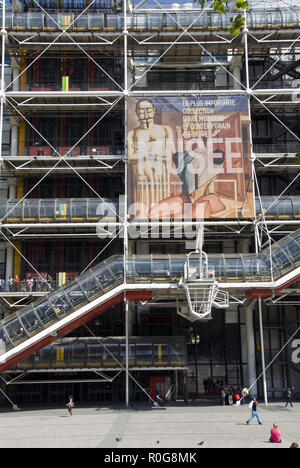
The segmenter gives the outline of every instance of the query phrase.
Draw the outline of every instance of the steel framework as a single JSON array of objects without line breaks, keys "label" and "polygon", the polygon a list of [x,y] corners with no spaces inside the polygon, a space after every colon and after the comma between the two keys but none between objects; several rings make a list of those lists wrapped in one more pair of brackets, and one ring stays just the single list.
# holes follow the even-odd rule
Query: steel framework
[{"label": "steel framework", "polygon": [[[85,175],[91,172],[123,171],[125,184],[124,211],[117,221],[109,221],[100,227],[110,235],[108,244],[122,232],[124,262],[126,266],[130,248],[130,227],[138,227],[146,231],[165,225],[176,233],[176,228],[183,229],[186,224],[197,226],[198,221],[141,222],[136,220],[128,221],[128,154],[127,139],[128,127],[127,120],[129,99],[136,97],[159,96],[219,96],[246,95],[249,99],[249,123],[255,113],[267,112],[295,141],[295,152],[255,153],[250,125],[251,160],[253,179],[253,191],[262,204],[258,176],[267,171],[273,171],[275,175],[283,169],[291,174],[290,181],[270,206],[252,220],[209,221],[205,223],[206,238],[217,234],[223,239],[231,233],[238,236],[245,233],[248,239],[253,238],[257,254],[268,242],[271,248],[275,236],[291,232],[300,220],[268,219],[268,213],[273,205],[295,186],[299,178],[299,172],[295,156],[300,139],[295,131],[288,126],[277,111],[283,109],[292,112],[298,108],[300,100],[297,83],[292,87],[261,86],[264,76],[274,72],[291,73],[285,65],[285,59],[290,53],[299,56],[300,29],[291,31],[282,29],[270,32],[267,27],[256,30],[249,29],[248,20],[249,13],[245,11],[245,26],[237,37],[231,37],[228,30],[194,31],[193,26],[211,7],[212,1],[202,10],[193,10],[189,26],[182,26],[173,15],[174,11],[163,5],[161,1],[154,0],[154,7],[175,23],[176,29],[163,32],[129,27],[131,15],[146,14],[154,10],[143,9],[143,4],[135,6],[124,0],[121,17],[122,25],[115,31],[104,31],[100,35],[94,32],[91,37],[72,30],[75,20],[64,26],[37,1],[33,0],[34,7],[55,24],[56,31],[45,34],[24,30],[8,30],[6,20],[7,9],[6,2],[2,0],[0,115],[0,160],[3,176],[15,177],[32,172],[41,175],[38,184],[48,176],[62,172],[75,174],[84,184],[88,184]],[[92,91],[34,91],[20,90],[20,81],[29,69],[50,49],[60,53],[66,50],[75,50],[96,65],[112,84],[113,89]],[[165,67],[181,67],[180,48],[184,48],[192,56],[195,51],[200,51],[210,62],[211,66],[222,70],[231,84],[229,89],[177,89],[161,90],[138,89],[141,82],[150,72],[163,63]],[[28,111],[37,111],[41,110],[54,111],[93,109],[104,111],[101,116],[66,154],[61,154],[30,121],[27,116]],[[91,158],[87,156],[74,157],[69,154],[96,126],[100,125],[104,117],[116,109],[120,109],[124,117],[124,147],[121,155],[100,156]],[[4,123],[6,114],[23,119],[53,151],[54,158],[33,157],[19,155],[16,144],[12,141],[10,154],[3,154],[2,149]],[[118,48],[123,58],[123,80],[121,84],[98,63],[94,60],[91,52],[94,47],[109,52]],[[25,239],[27,235],[33,238],[41,237],[40,224],[25,223],[6,224],[2,216],[1,236],[16,250],[15,242],[18,238]],[[267,70],[253,82],[250,77],[249,55],[261,50],[270,50],[275,57]],[[17,66],[13,71],[13,79],[7,84],[5,74],[5,63],[7,52],[15,61],[24,48],[35,51],[35,59],[21,71]],[[78,223],[64,222],[59,225],[60,233],[49,234],[51,228],[58,229],[58,225],[48,223],[42,235],[48,236],[79,236],[78,232],[70,232],[70,228],[78,229]],[[134,58],[134,50],[155,51],[154,59],[141,65]],[[127,377],[126,394],[127,406],[129,401],[128,387],[128,317],[129,313],[128,300],[125,300],[127,352],[126,373]],[[95,0],[90,0],[78,15],[76,21],[93,7]],[[94,187],[90,186],[96,198],[103,199]],[[230,61],[216,57],[225,52]],[[244,63],[245,77],[241,76],[242,59]],[[16,203],[21,203],[30,193],[26,193]],[[96,224],[89,223],[89,228],[94,229]],[[126,283],[126,268],[123,275]],[[18,306],[18,300],[11,305]],[[84,224],[85,231],[82,235],[88,235]],[[233,295],[231,301],[236,302]],[[193,66],[189,60],[188,66]]]}]

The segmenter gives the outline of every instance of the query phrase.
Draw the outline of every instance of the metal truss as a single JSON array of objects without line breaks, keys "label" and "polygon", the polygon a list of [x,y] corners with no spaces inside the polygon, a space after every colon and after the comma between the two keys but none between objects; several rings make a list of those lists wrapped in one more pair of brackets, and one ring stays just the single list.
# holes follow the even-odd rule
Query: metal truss
[{"label": "metal truss", "polygon": [[[214,31],[209,34],[203,32],[195,33],[192,29],[193,23],[211,6],[212,2],[202,11],[197,12],[189,27],[184,28],[176,21],[179,31],[161,34],[142,31],[130,31],[127,27],[127,2],[123,2],[123,25],[122,32],[105,32],[100,35],[95,33],[90,43],[70,31],[71,24],[63,28],[52,18],[59,30],[50,41],[40,40],[35,34],[18,31],[7,35],[5,23],[5,1],[2,5],[0,108],[0,161],[3,174],[23,175],[29,172],[42,175],[38,184],[50,174],[65,172],[73,173],[90,188],[97,197],[102,198],[83,176],[89,173],[118,170],[121,162],[123,166],[125,185],[125,202],[128,198],[128,174],[127,121],[128,101],[131,97],[156,96],[213,95],[245,95],[249,97],[249,117],[251,122],[252,113],[265,112],[273,118],[292,136],[296,143],[300,143],[300,138],[275,112],[278,106],[295,110],[300,102],[294,99],[297,88],[260,88],[264,75],[258,78],[254,84],[250,84],[249,69],[249,51],[281,45],[285,51],[273,60],[265,74],[277,70],[277,73],[291,73],[294,69],[288,69],[284,62],[285,56],[294,48],[299,46],[300,37],[286,37],[282,31],[273,39],[274,32],[262,31],[257,32],[249,31],[246,20],[244,30],[235,38],[230,37],[229,32],[220,34]],[[52,148],[55,157],[49,161],[39,158],[31,158],[2,154],[2,139],[5,111],[22,118],[51,147],[48,141],[27,118],[27,112],[38,110],[100,109],[105,111],[95,124],[89,128],[88,133],[101,123],[102,117],[117,107],[121,108],[124,115],[124,154],[121,158],[117,155],[96,158],[78,157],[74,158],[59,154],[56,148]],[[57,51],[75,49],[94,63],[107,77],[116,89],[108,91],[69,91],[33,92],[16,90],[21,76],[40,58],[51,48]],[[140,81],[167,57],[174,59],[173,66],[177,67],[180,61],[176,60],[178,47],[186,47],[190,50],[197,50],[211,59],[211,66],[221,68],[233,84],[232,89],[222,90],[192,90],[187,89],[163,91],[158,89],[153,91],[135,89]],[[233,232],[238,235],[245,229],[252,229],[257,253],[267,241],[271,244],[272,236],[291,231],[300,221],[268,220],[266,216],[270,206],[261,216],[252,220],[223,221],[219,223],[209,221],[204,224],[207,234],[212,236],[216,234],[214,228],[218,227],[219,234],[225,236]],[[251,143],[251,158],[254,192],[260,197],[259,185],[257,181],[257,173],[271,170],[275,172],[284,169],[293,173],[297,168],[294,154],[255,154]],[[108,51],[120,46],[123,53],[124,82],[120,85],[89,53],[91,47],[101,47]],[[8,48],[14,52],[26,48],[39,51],[36,58],[6,86],[5,82],[5,56]],[[126,202],[124,217],[118,219],[118,227],[123,236],[124,265],[129,253],[129,237],[130,227],[138,226],[147,230],[164,224],[150,221],[144,225],[137,220],[128,221],[127,204]],[[132,58],[132,52],[135,47],[146,50],[157,49],[158,55],[152,64],[144,64],[142,73],[132,82],[132,71],[138,66]],[[236,56],[239,60],[243,55],[245,61],[246,85],[231,71],[228,64],[215,56],[214,50],[230,52],[233,65]],[[9,226],[10,233],[6,236],[8,226],[2,226],[1,235],[16,251],[16,247],[9,239],[9,235],[14,239],[25,237],[33,226],[22,225]],[[299,172],[276,199],[283,197],[298,182]],[[176,227],[183,228],[185,221],[167,221],[167,225],[176,233]],[[240,304],[244,301],[235,290],[231,296],[232,303]],[[126,337],[128,345],[128,302],[126,298],[125,303]],[[126,373],[127,377],[126,400],[128,405],[128,346],[126,346]],[[9,302],[9,307],[21,307],[23,298],[15,299],[14,303]],[[159,1],[155,1],[161,12],[170,15],[170,11],[161,5]],[[47,16],[52,16],[34,0],[35,5]],[[96,0],[92,0],[80,14],[85,13]],[[31,231],[30,236],[38,238],[41,234]],[[44,233],[47,238],[49,234],[49,224]],[[133,12],[145,11],[136,7]],[[69,222],[62,228],[71,228]],[[87,135],[84,134],[73,148]],[[116,237],[115,233],[107,245]],[[28,196],[29,192],[23,196],[22,200]],[[2,295],[4,301],[9,301]]]}]

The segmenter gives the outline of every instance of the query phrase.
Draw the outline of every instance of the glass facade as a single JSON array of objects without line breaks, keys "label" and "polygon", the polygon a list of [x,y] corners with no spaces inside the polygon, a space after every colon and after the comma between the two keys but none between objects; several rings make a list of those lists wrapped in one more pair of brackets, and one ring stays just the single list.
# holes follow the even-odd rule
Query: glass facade
[{"label": "glass facade", "polygon": [[[5,27],[7,32],[3,142],[3,169],[0,206],[3,240],[0,262],[0,291],[2,319],[0,323],[0,371],[12,360],[15,372],[28,371],[28,383],[18,383],[9,390],[21,403],[62,402],[67,391],[73,393],[77,401],[124,401],[127,383],[123,367],[127,358],[132,374],[147,392],[130,382],[131,397],[142,402],[157,389],[174,399],[217,397],[222,386],[248,386],[261,374],[262,350],[266,361],[268,395],[274,399],[281,396],[285,386],[299,383],[297,288],[300,264],[300,200],[298,190],[299,110],[293,99],[299,88],[299,47],[286,43],[300,27],[300,8],[250,8],[247,12],[247,31],[251,35],[246,52],[242,33],[232,40],[230,15],[186,5],[147,9],[152,1],[127,12],[119,2],[97,0],[83,13],[85,3],[78,0],[61,1],[59,9],[53,0],[40,1],[43,12],[34,1],[22,1],[22,8],[6,10]],[[202,206],[205,222],[204,249],[211,278],[229,294],[231,304],[227,310],[213,306],[211,320],[194,321],[185,319],[182,310],[187,310],[186,279],[201,277],[202,271],[197,253],[188,256],[198,246],[187,228],[199,229],[199,214],[194,212],[197,203]],[[144,188],[134,198],[147,206],[147,219],[131,218],[129,199],[136,183]],[[171,202],[173,211],[171,219],[160,213],[157,220],[150,216],[157,200]],[[107,371],[110,382],[96,382],[93,368]],[[135,158],[142,140],[146,150],[144,169]],[[263,351],[261,345],[258,300],[262,300]],[[129,301],[129,322],[126,330],[124,293]],[[189,204],[189,215],[179,216],[175,209]],[[240,100],[247,104],[238,115],[233,103]],[[91,339],[91,335],[106,340],[106,348]],[[257,392],[263,396],[262,379],[258,379]],[[36,352],[40,336],[45,338],[44,346]],[[37,370],[43,383],[35,383]],[[129,334],[129,344],[126,350],[125,332]],[[205,178],[210,169],[215,176]],[[147,102],[148,114],[141,107]],[[248,351],[253,345],[255,357]],[[114,381],[115,372],[123,371]]]}]

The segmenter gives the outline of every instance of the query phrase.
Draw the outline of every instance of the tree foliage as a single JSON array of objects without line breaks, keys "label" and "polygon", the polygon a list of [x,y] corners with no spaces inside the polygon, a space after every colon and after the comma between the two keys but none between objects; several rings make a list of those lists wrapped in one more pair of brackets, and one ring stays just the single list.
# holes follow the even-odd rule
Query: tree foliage
[{"label": "tree foliage", "polygon": [[[244,26],[245,20],[244,15],[244,11],[250,6],[247,0],[237,0],[235,7],[235,12],[230,19],[231,25],[231,35],[236,36]],[[222,14],[226,14],[229,10],[232,0],[214,0],[212,3],[212,8],[217,12]],[[193,1],[199,3],[203,9],[205,5],[208,0],[195,0]]]}]

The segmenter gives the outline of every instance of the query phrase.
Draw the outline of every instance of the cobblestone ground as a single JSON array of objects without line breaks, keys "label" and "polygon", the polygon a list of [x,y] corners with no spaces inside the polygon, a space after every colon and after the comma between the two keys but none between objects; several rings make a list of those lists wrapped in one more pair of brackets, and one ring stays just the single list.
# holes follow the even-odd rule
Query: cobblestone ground
[{"label": "cobblestone ground", "polygon": [[[152,408],[145,406],[138,406],[127,410],[123,407],[104,406],[84,407],[77,404],[73,411],[73,416],[69,416],[65,407],[57,408],[23,408],[19,411],[13,411],[9,408],[0,410],[0,448],[99,448],[111,450],[118,448],[124,449],[143,448],[175,449],[216,448],[262,448],[275,449],[288,448],[293,441],[300,443],[300,403],[294,403],[294,408],[285,408],[285,402],[271,402],[266,406],[261,402],[257,410],[264,425],[258,425],[256,419],[248,425],[246,424],[249,414],[248,404],[239,407],[231,406],[224,407],[208,402],[175,403],[165,408]],[[278,423],[283,440],[281,444],[269,444],[270,431],[274,421]],[[197,445],[203,441],[202,445]]]}]

